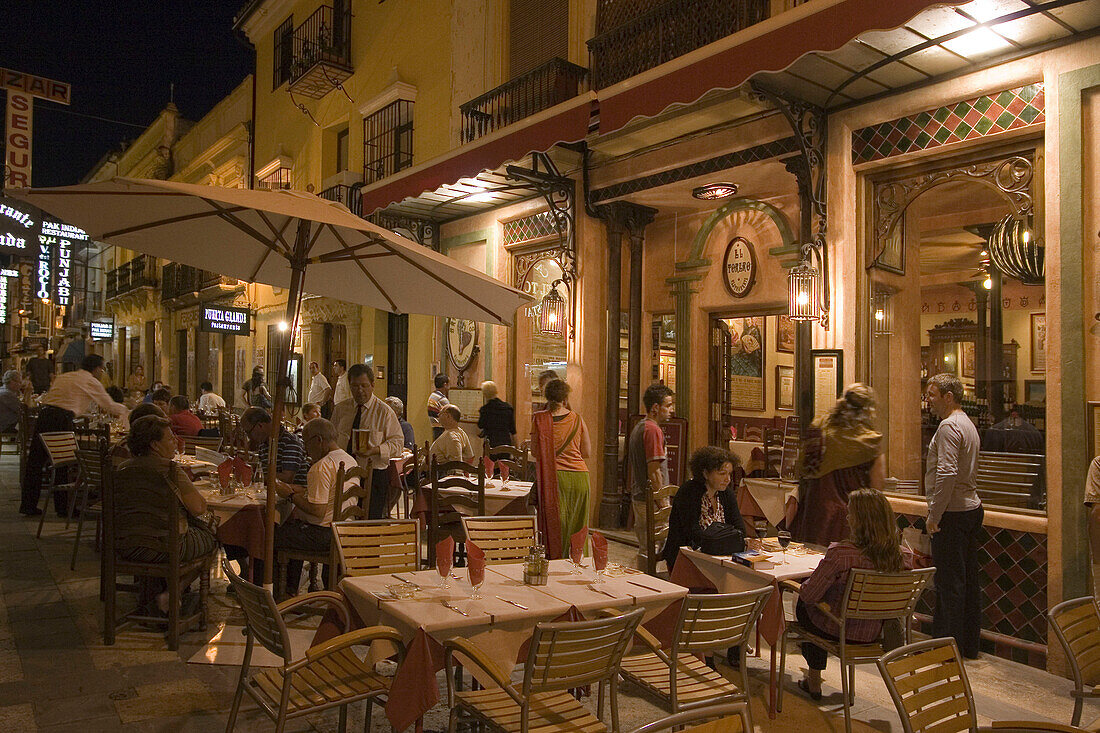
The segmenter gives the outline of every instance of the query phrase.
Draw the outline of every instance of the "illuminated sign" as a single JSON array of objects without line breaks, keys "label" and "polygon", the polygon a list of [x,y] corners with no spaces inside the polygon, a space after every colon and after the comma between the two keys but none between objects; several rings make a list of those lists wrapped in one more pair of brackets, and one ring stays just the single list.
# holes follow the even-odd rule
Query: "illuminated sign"
[{"label": "illuminated sign", "polygon": [[57,305],[70,306],[72,290],[71,283],[72,240],[86,241],[90,238],[85,231],[77,227],[49,220],[42,221],[40,241],[48,237],[57,241],[55,281],[53,291]]},{"label": "illuminated sign", "polygon": [[5,134],[4,183],[5,187],[27,187],[31,186],[32,95],[9,88],[7,92],[7,98]]},{"label": "illuminated sign", "polygon": [[114,337],[115,328],[113,321],[92,321],[90,324],[90,334],[93,341],[111,341]]},{"label": "illuminated sign", "polygon": [[32,215],[4,201],[0,201],[0,253],[11,254],[19,256],[26,256],[32,254],[36,235],[36,223]]},{"label": "illuminated sign", "polygon": [[218,307],[203,307],[200,320],[200,331],[205,332],[247,336],[250,335],[250,311],[246,308]]},{"label": "illuminated sign", "polygon": [[20,91],[33,96],[66,105],[70,104],[71,90],[71,84],[3,68],[0,68],[0,88]]},{"label": "illuminated sign", "polygon": [[8,321],[7,317],[8,311],[8,278],[19,278],[19,273],[16,269],[4,269],[0,270],[0,324],[6,324]]},{"label": "illuminated sign", "polygon": [[35,296],[43,302],[48,302],[51,296],[52,262],[53,251],[57,241],[56,237],[39,235],[39,242],[37,258],[36,283]]}]

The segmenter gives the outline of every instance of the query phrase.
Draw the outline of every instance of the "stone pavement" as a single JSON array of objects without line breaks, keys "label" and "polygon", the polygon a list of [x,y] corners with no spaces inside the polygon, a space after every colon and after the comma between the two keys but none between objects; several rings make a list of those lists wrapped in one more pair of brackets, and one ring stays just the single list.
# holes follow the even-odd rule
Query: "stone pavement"
[{"label": "stone pavement", "polygon": [[[41,540],[34,538],[37,522],[18,515],[18,484],[14,457],[0,457],[0,732],[224,731],[238,668],[186,662],[227,623],[241,625],[242,619],[221,578],[214,582],[211,603],[212,616],[207,631],[184,634],[179,652],[168,652],[162,634],[132,626],[121,629],[114,647],[102,645],[102,611],[98,596],[98,559],[92,548],[92,529],[86,529],[75,572],[68,568],[75,526],[66,532],[63,521],[48,519]],[[1039,718],[1068,723],[1071,710],[1068,681],[1002,659],[984,658],[967,664],[982,724],[995,719]],[[804,663],[797,653],[790,658],[784,711],[770,722],[765,709],[768,673],[766,651],[764,659],[750,659],[753,717],[758,731],[843,731],[838,675],[834,659],[825,675],[827,697],[818,706],[794,691],[793,675],[800,675]],[[854,731],[900,731],[899,721],[877,672],[862,668],[858,673]],[[621,730],[627,731],[662,716],[654,701],[627,685],[620,686]],[[336,731],[338,717],[334,711],[291,722],[287,731]],[[273,725],[245,700],[236,730],[273,730]],[[428,731],[446,730],[447,711],[442,704],[431,711],[425,722]],[[612,560],[629,563],[634,549],[612,542]],[[362,704],[350,714],[351,730],[362,730]],[[389,731],[384,716],[375,710],[372,731]],[[1099,710],[1095,705],[1086,706],[1085,721],[1092,720]],[[123,609],[133,602],[120,594]]]}]

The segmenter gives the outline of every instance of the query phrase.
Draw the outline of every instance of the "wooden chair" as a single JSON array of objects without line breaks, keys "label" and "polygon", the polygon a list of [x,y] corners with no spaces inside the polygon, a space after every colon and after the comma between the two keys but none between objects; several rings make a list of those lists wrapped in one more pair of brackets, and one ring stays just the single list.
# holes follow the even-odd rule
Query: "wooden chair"
[{"label": "wooden chair", "polygon": [[[105,645],[113,645],[116,628],[116,595],[119,590],[137,592],[137,584],[118,584],[118,574],[148,577],[160,577],[166,580],[169,594],[168,627],[168,649],[177,651],[180,632],[197,622],[199,630],[205,630],[210,571],[217,554],[216,544],[210,553],[185,561],[179,560],[181,503],[164,477],[141,468],[130,466],[106,473],[108,485],[105,490],[105,585]],[[200,583],[200,606],[198,611],[185,617],[181,616],[181,578],[197,573]],[[166,556],[163,562],[145,562],[129,559],[126,553],[137,550]],[[164,618],[140,614],[140,610],[127,615],[128,619],[163,624]]]},{"label": "wooden chair", "polygon": [[763,440],[765,459],[764,477],[780,478],[784,439],[783,431],[778,429],[764,429],[763,434]]},{"label": "wooden chair", "polygon": [[184,444],[184,452],[188,455],[195,455],[195,448],[199,447],[216,452],[220,452],[223,441],[222,436],[181,436]]},{"label": "wooden chair", "polygon": [[414,444],[410,455],[403,459],[398,468],[403,496],[405,518],[411,517],[411,510],[421,487],[421,460],[418,447]]},{"label": "wooden chair", "polygon": [[26,461],[28,456],[31,441],[35,435],[37,419],[37,408],[32,408],[24,404],[21,408],[17,433],[18,437],[19,463],[19,478],[25,476]]},{"label": "wooden chair", "polygon": [[[745,652],[749,636],[772,590],[770,586],[737,593],[688,595],[683,602],[670,649],[666,652],[649,632],[639,627],[637,637],[649,648],[648,652],[623,658],[621,666],[621,675],[662,700],[673,714],[717,702],[749,702],[748,676]],[[706,665],[700,658],[718,653],[724,654],[731,647],[740,647],[740,683],[735,683]]]},{"label": "wooden chair", "polygon": [[[714,705],[675,714],[644,725],[636,729],[630,733],[670,733],[675,730],[684,733],[752,733],[753,729],[749,717],[749,708],[747,703],[738,703],[734,704]],[[692,728],[681,728],[685,725],[692,725]]]},{"label": "wooden chair", "polygon": [[1070,694],[1074,699],[1074,709],[1070,724],[1077,726],[1080,722],[1084,699],[1100,697],[1100,687],[1095,684],[1100,681],[1100,610],[1093,595],[1062,602],[1050,609],[1048,615],[1051,625],[1069,660],[1075,688]]},{"label": "wooden chair", "polygon": [[[303,659],[292,661],[290,641],[284,618],[289,611],[312,605],[325,605],[337,612],[346,630],[350,614],[341,594],[326,591],[304,595],[277,605],[271,593],[241,579],[224,560],[223,568],[246,618],[246,648],[226,729],[230,733],[234,728],[243,695],[246,691],[263,712],[275,722],[276,731],[282,731],[287,720],[334,707],[339,707],[339,731],[346,731],[347,705],[366,699],[365,729],[370,730],[373,704],[389,694],[391,679],[378,674],[370,661],[363,661],[354,651],[354,647],[368,647],[375,641],[385,641],[397,646],[399,661],[404,655],[404,646],[398,630],[385,626],[374,626],[345,633],[307,650]],[[282,666],[253,670],[249,666],[256,642],[282,659]]]},{"label": "wooden chair", "polygon": [[[43,499],[43,506],[36,537],[40,538],[45,519],[48,513],[51,494],[56,491],[75,489],[76,482],[70,469],[78,468],[76,454],[77,446],[75,433],[70,431],[40,433],[38,437],[46,448],[48,463],[44,470],[49,473],[49,479],[45,484],[46,490]],[[67,530],[73,514],[73,505],[70,494],[69,510],[65,525]],[[58,483],[60,472],[69,472],[68,480],[63,483]]]},{"label": "wooden chair", "polygon": [[[466,463],[457,461],[440,463],[432,456],[430,462],[431,485],[428,497],[428,566],[435,567],[434,545],[448,535],[461,542],[464,538],[459,508],[466,508],[468,514],[475,516],[485,516],[485,468],[480,462],[476,467]],[[468,494],[440,493],[448,489],[464,489]],[[475,478],[467,478],[467,473],[474,474]]]},{"label": "wooden chair", "polygon": [[537,517],[533,515],[498,515],[496,516],[462,516],[461,521],[464,535],[468,541],[475,543],[484,553],[487,564],[521,562],[535,543],[537,532]]},{"label": "wooden chair", "polygon": [[494,461],[507,465],[510,477],[519,480],[528,480],[529,465],[528,460],[528,452],[526,446],[519,447],[508,445],[501,445],[490,447],[488,440],[483,440],[483,456],[499,456]]},{"label": "wooden chair", "polygon": [[86,518],[96,517],[96,546],[98,550],[102,520],[102,500],[104,492],[105,473],[108,469],[108,439],[102,436],[95,447],[80,447],[75,451],[80,470],[80,475],[73,499],[74,505],[79,500],[79,513],[71,558],[70,569],[75,571],[75,562],[83,526]]},{"label": "wooden chair", "polygon": [[[459,722],[473,721],[484,724],[491,730],[519,733],[565,730],[587,733],[609,730],[602,721],[605,686],[610,687],[611,731],[618,733],[617,680],[621,660],[642,618],[643,610],[638,608],[630,613],[592,621],[539,623],[532,634],[522,682],[517,685],[488,658],[478,646],[461,637],[444,641],[449,706],[451,710],[449,732],[454,733]],[[454,670],[456,652],[486,673],[497,685],[486,689],[464,691],[455,689]],[[570,694],[569,690],[592,684],[598,685],[597,715],[593,715]]]},{"label": "wooden chair", "polygon": [[[332,523],[335,560],[331,566],[333,570],[333,581],[338,577],[373,575],[419,570],[419,557],[420,539],[419,522],[414,519],[384,519],[380,520],[344,521]],[[340,573],[334,572],[338,565]]]},{"label": "wooden chair", "polygon": [[900,717],[903,733],[954,733],[988,731],[1000,733],[1014,733],[1054,731],[1065,733],[1080,732],[1080,728],[1036,721],[996,721],[989,727],[978,727],[972,691],[954,638],[936,638],[904,646],[883,655],[876,663]]},{"label": "wooden chair", "polygon": [[[647,492],[646,497],[646,547],[642,550],[648,574],[656,576],[657,572],[657,564],[661,558],[661,553],[669,532],[669,519],[671,511],[671,500],[678,490],[676,485],[667,485],[658,490]],[[661,506],[662,501],[667,505]]]},{"label": "wooden chair", "polygon": [[[846,642],[846,623],[851,620],[899,620],[908,640],[911,616],[921,593],[935,571],[935,567],[891,573],[883,573],[854,567],[850,572],[838,614],[821,602],[816,606],[839,626],[839,641],[824,638],[808,631],[794,621],[786,624],[780,642],[780,680],[784,673],[788,639],[809,642],[840,658],[845,726],[847,733],[851,733],[850,707],[854,702],[855,665],[874,663],[885,651],[880,639],[869,643]],[[780,587],[797,591],[800,585],[792,581],[781,581]],[[783,689],[780,685],[777,697],[777,708],[781,708]]]},{"label": "wooden chair", "polygon": [[206,431],[217,431],[221,433],[222,419],[219,413],[209,413],[200,412],[196,413],[200,420],[202,425],[202,429]]}]

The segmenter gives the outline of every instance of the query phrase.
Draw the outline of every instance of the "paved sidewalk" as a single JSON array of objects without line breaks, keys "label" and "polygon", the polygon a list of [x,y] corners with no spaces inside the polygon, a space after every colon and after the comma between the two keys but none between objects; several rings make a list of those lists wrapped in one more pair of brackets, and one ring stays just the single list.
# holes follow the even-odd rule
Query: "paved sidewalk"
[{"label": "paved sidewalk", "polygon": [[[98,557],[92,549],[93,527],[86,528],[75,572],[68,568],[75,526],[66,532],[63,522],[48,518],[41,540],[34,538],[38,520],[23,519],[17,512],[19,491],[14,458],[0,458],[0,732],[224,731],[238,668],[186,662],[227,624],[243,623],[223,580],[214,581],[208,631],[184,634],[179,652],[167,652],[163,634],[131,626],[120,631],[115,646],[102,645],[102,609],[98,596]],[[1044,718],[1068,724],[1072,706],[1068,697],[1069,683],[1040,671],[997,659],[985,658],[967,665],[983,725],[992,717],[1000,719]],[[766,659],[750,659],[754,720],[758,731],[844,731],[835,659],[826,674],[827,695],[820,707],[796,693],[790,675],[800,675],[804,663],[797,653],[790,658],[784,710],[775,721],[768,721],[765,709],[767,674]],[[900,725],[881,680],[868,669],[857,672],[856,731],[900,731]],[[619,696],[623,732],[662,716],[654,701],[623,684]],[[292,722],[287,731],[336,731],[336,711]],[[246,700],[236,730],[270,731],[274,726]],[[427,730],[446,730],[447,710],[440,704],[425,721]],[[630,562],[635,549],[612,542],[612,560]],[[352,708],[350,730],[362,730],[362,704]],[[376,710],[372,731],[389,731],[385,717]],[[1097,706],[1086,706],[1086,722],[1098,714]],[[122,594],[119,600],[125,610],[133,602]]]}]

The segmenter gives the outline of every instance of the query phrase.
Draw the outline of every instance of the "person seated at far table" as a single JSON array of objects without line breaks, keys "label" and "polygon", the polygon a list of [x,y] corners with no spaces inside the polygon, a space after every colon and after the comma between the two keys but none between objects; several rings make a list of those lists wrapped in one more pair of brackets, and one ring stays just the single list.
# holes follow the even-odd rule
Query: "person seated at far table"
[{"label": "person seated at far table", "polygon": [[[276,472],[276,479],[301,486],[305,486],[310,463],[305,451],[302,440],[296,435],[280,425],[279,430]],[[250,407],[241,416],[239,424],[241,430],[248,438],[250,451],[259,453],[261,469],[266,474],[268,466],[270,440],[273,423],[271,415],[264,409],[259,407]]]},{"label": "person seated at far table", "polygon": [[168,409],[168,416],[173,433],[179,436],[197,436],[203,427],[201,421],[190,409],[189,401],[185,395],[176,395],[170,399]]},{"label": "person seated at far table", "polygon": [[403,434],[403,443],[405,450],[411,451],[416,444],[414,431],[412,426],[406,419],[405,406],[401,399],[395,396],[389,396],[383,401],[393,410],[396,415]]},{"label": "person seated at far table", "polygon": [[14,432],[17,428],[22,410],[22,403],[21,399],[23,388],[22,376],[18,370],[9,370],[3,374],[3,385],[0,389],[0,432]]},{"label": "person seated at far table", "polygon": [[319,404],[310,402],[308,402],[302,405],[301,414],[302,426],[312,420],[322,416],[321,413],[321,408]]},{"label": "person seated at far table", "polygon": [[211,382],[206,381],[200,384],[201,395],[198,404],[198,412],[209,415],[217,415],[219,411],[226,409],[226,402],[222,397],[213,391],[213,386]]},{"label": "person seated at far table", "polygon": [[167,416],[169,408],[169,403],[172,396],[170,392],[167,388],[161,387],[152,391],[145,400],[146,403],[157,405]]},{"label": "person seated at far table", "polygon": [[741,531],[743,536],[746,531],[745,524],[737,505],[733,489],[730,484],[732,474],[741,461],[724,449],[712,446],[704,446],[693,453],[689,461],[692,477],[684,482],[673,499],[669,521],[669,529],[662,555],[671,574],[681,546],[698,547],[703,531],[714,522],[723,522]]},{"label": "person seated at far table", "polygon": [[475,457],[468,436],[459,426],[462,415],[460,409],[454,405],[447,405],[439,412],[439,421],[443,431],[430,447],[430,455],[440,462],[462,461],[473,465]]},{"label": "person seated at far table", "polygon": [[[282,497],[290,500],[294,507],[293,512],[283,523],[276,527],[274,543],[276,551],[282,549],[326,553],[331,547],[332,531],[329,526],[333,520],[337,474],[342,463],[346,470],[357,465],[354,457],[338,446],[335,425],[325,418],[316,418],[307,422],[303,430],[303,441],[309,456],[314,462],[309,469],[305,487],[290,485],[282,481],[276,481],[276,491]],[[290,559],[287,564],[286,590],[289,596],[296,595],[301,581],[302,561]],[[352,490],[356,485],[356,479],[348,479],[344,483],[343,490]],[[327,588],[328,573],[321,573]],[[354,503],[354,498],[348,498],[344,506]]]},{"label": "person seated at far table", "polygon": [[[839,627],[816,606],[822,602],[839,612],[851,568],[868,569],[883,572],[900,572],[905,566],[897,534],[896,517],[886,497],[875,489],[863,488],[848,494],[847,520],[850,530],[848,540],[831,544],[812,575],[801,584],[796,610],[797,622],[809,631],[825,638],[838,639]],[[802,652],[809,668],[798,686],[814,700],[821,700],[821,672],[826,668],[827,651],[811,643],[802,643]],[[869,643],[879,638],[884,623],[879,620],[853,620],[846,625],[848,643]]]},{"label": "person seated at far table", "polygon": [[[142,403],[133,408],[126,417],[127,423],[130,427],[138,420],[148,415],[152,415],[163,418],[168,416],[158,407],[150,403]],[[122,462],[132,457],[128,444],[128,435],[122,437],[116,444],[111,447],[108,454],[114,466],[118,467]]]}]

